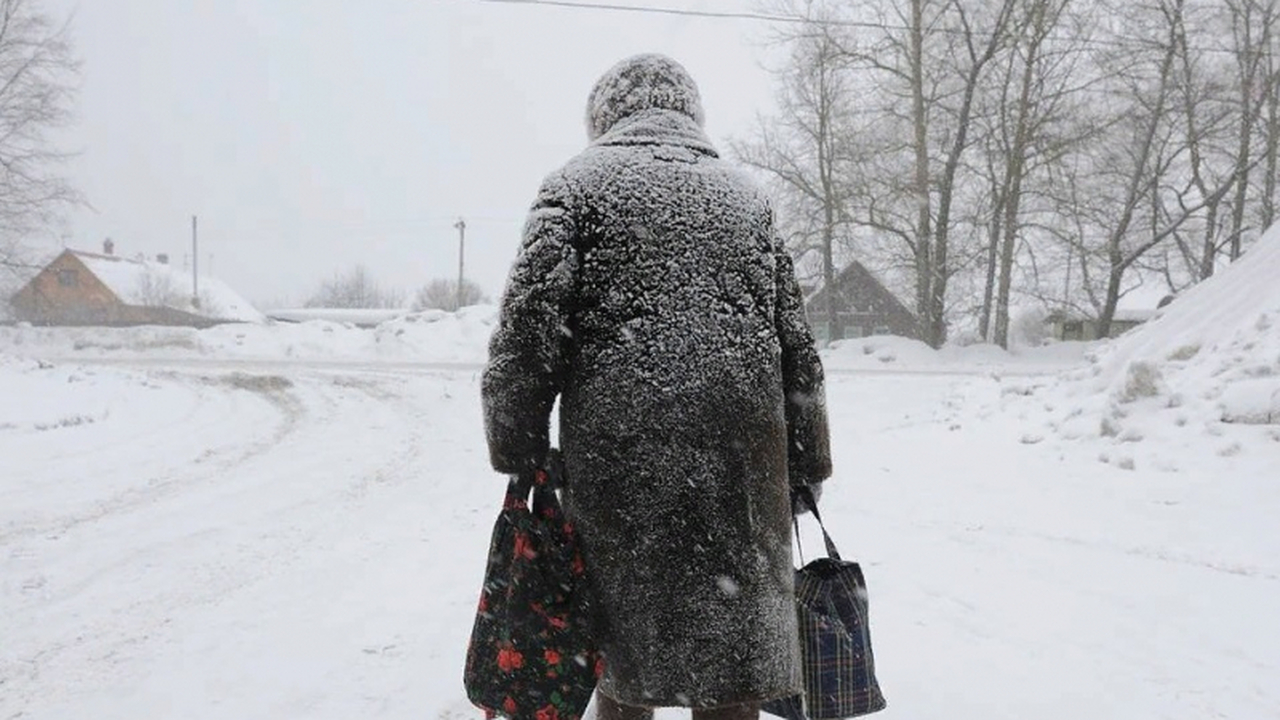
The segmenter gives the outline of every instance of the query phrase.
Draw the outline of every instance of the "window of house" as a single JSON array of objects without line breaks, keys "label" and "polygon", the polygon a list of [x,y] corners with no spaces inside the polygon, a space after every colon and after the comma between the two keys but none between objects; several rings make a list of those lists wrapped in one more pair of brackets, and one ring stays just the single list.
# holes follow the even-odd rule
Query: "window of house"
[{"label": "window of house", "polygon": [[63,287],[74,287],[78,286],[78,272],[74,269],[61,269],[57,271],[58,284]]}]

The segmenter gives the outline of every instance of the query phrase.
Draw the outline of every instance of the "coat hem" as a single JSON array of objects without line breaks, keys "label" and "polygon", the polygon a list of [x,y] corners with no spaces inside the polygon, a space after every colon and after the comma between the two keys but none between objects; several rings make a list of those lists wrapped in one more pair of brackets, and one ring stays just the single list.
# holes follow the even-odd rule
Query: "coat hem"
[{"label": "coat hem", "polygon": [[745,705],[762,704],[803,694],[804,690],[802,686],[798,685],[790,689],[765,692],[727,701],[717,700],[712,704],[691,703],[687,700],[681,701],[678,696],[669,698],[655,699],[651,697],[638,700],[632,700],[606,691],[601,687],[597,687],[597,692],[620,704],[644,709],[683,708],[702,710],[728,709]]}]

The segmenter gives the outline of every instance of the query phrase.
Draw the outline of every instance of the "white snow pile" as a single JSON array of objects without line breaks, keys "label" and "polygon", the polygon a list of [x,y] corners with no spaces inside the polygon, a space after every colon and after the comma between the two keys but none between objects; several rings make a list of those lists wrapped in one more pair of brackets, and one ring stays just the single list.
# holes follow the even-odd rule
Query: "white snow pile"
[{"label": "white snow pile", "polygon": [[[191,328],[150,326],[132,328],[0,326],[0,351],[24,357],[48,359],[107,358],[136,359],[196,358],[259,361],[295,360],[300,361],[392,361],[482,364],[487,360],[488,341],[497,320],[497,307],[479,304],[454,313],[434,309],[415,313],[355,311],[344,313],[325,311],[311,320],[300,314],[301,322],[282,321],[285,313],[272,312],[277,321],[260,324],[227,324],[200,330]],[[894,336],[878,336],[838,341],[822,351],[825,367],[834,370],[980,374],[984,373],[1032,375],[1081,367],[1094,344],[1065,342],[1008,351],[987,344],[949,345],[936,351],[920,341]],[[369,327],[362,327],[383,315],[390,318]]]},{"label": "white snow pile", "polygon": [[103,358],[209,358],[236,360],[359,361],[394,360],[398,361],[464,363],[482,362],[486,355],[488,339],[496,318],[496,307],[474,306],[452,313],[435,310],[405,315],[368,330],[351,324],[317,320],[302,323],[228,324],[204,329],[146,326],[133,328],[0,326],[0,351],[23,357],[50,359]]},{"label": "white snow pile", "polygon": [[[1101,439],[1110,445],[1098,459],[1132,469],[1140,447],[1147,448],[1147,461],[1162,464],[1160,448],[1170,442],[1225,456],[1239,454],[1259,443],[1280,440],[1280,225],[1272,228],[1240,259],[1164,308],[1151,322],[1099,348],[1090,356],[1090,367],[1064,376],[1048,388],[1008,388],[1010,392],[1032,396],[1046,414],[1047,430],[1067,439]],[[1257,434],[1243,430],[1251,426],[1263,427]]]},{"label": "white snow pile", "polygon": [[[81,427],[100,422],[109,415],[109,407],[119,394],[115,390],[133,392],[141,383],[128,374],[111,371],[105,371],[114,378],[126,378],[126,382],[118,387],[109,387],[104,391],[95,380],[98,371],[66,366],[57,366],[43,362],[0,354],[0,396],[7,400],[0,404],[0,432],[37,433]],[[85,390],[90,386],[95,386],[94,392]]]},{"label": "white snow pile", "polygon": [[273,310],[266,314],[272,319],[297,323],[318,320],[367,327],[373,327],[409,314],[407,309],[349,309],[327,308],[291,308]]},{"label": "white snow pile", "polygon": [[429,310],[403,316],[377,326],[373,331],[374,342],[382,354],[407,357],[428,357],[441,362],[484,362],[487,357],[489,339],[497,319],[497,308],[488,304],[463,308],[455,313],[438,310]]},{"label": "white snow pile", "polygon": [[944,371],[951,369],[1000,371],[1016,368],[1028,372],[1044,372],[1069,369],[1081,365],[1094,344],[1075,342],[1057,342],[1035,347],[1017,348],[1010,352],[996,345],[980,343],[964,345],[948,344],[937,350],[918,340],[895,336],[873,336],[835,341],[823,352],[824,365],[829,369],[844,370],[863,370],[886,369],[928,371]]},{"label": "white snow pile", "polygon": [[1202,408],[1211,418],[1232,423],[1280,425],[1280,224],[1268,231],[1247,254],[1170,305],[1157,318],[1130,335],[1102,349],[1095,359],[1093,386],[1123,405],[1137,402]]}]

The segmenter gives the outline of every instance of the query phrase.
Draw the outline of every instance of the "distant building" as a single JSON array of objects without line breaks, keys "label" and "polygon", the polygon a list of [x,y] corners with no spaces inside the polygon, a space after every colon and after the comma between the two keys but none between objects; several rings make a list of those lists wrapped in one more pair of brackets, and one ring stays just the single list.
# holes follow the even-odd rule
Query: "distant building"
[{"label": "distant building", "polygon": [[213,278],[200,277],[198,298],[192,276],[168,266],[168,256],[160,255],[155,261],[114,256],[114,245],[108,239],[103,254],[66,250],[46,265],[12,297],[11,304],[16,319],[42,325],[107,326],[164,325],[203,327],[229,322],[263,322],[265,317],[230,288]]},{"label": "distant building", "polygon": [[820,286],[808,295],[805,302],[807,317],[819,342],[878,335],[894,335],[918,339],[918,325],[916,316],[862,264],[855,260],[835,277],[834,299],[837,324],[835,337],[828,338],[828,289]]},{"label": "distant building", "polygon": [[[1098,319],[1080,314],[1059,310],[1046,315],[1045,322],[1053,339],[1065,341],[1091,341],[1101,339]],[[1174,300],[1175,296],[1171,294],[1162,294],[1152,307],[1143,307],[1141,303],[1151,301],[1148,293],[1136,298],[1125,298],[1129,301],[1123,306],[1117,308],[1112,319],[1109,338],[1115,338],[1147,322],[1156,316],[1159,310]]]},{"label": "distant building", "polygon": [[[1101,338],[1098,319],[1077,314],[1058,311],[1048,314],[1046,320],[1053,338],[1064,341],[1093,341]],[[1117,310],[1112,320],[1109,337],[1115,338],[1143,324],[1154,316],[1156,310]]]}]

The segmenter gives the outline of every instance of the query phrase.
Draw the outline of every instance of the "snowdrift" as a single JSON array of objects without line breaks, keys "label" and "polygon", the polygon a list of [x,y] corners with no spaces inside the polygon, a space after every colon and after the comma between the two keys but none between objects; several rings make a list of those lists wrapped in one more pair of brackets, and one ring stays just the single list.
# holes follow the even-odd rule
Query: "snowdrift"
[{"label": "snowdrift", "polygon": [[[394,360],[398,361],[482,364],[486,361],[489,337],[497,320],[497,307],[479,304],[454,313],[437,310],[409,313],[394,311],[324,313],[316,318],[261,324],[227,324],[204,329],[148,326],[131,328],[0,326],[0,353],[43,359],[110,358],[195,358],[236,360],[363,361]],[[920,341],[895,336],[877,336],[839,341],[821,352],[826,368],[836,371],[881,371],[1044,374],[1082,366],[1086,354],[1095,347],[1093,343],[1059,343],[1009,352],[992,345],[950,345],[936,351]]]},{"label": "snowdrift", "polygon": [[108,357],[139,358],[205,358],[247,360],[324,360],[375,361],[381,359],[423,362],[482,362],[486,355],[488,338],[496,318],[496,307],[476,305],[452,314],[436,310],[403,315],[369,330],[352,324],[320,320],[296,323],[228,324],[201,330],[153,326],[126,328],[0,327],[0,353],[43,358]]},{"label": "snowdrift", "polygon": [[1171,303],[1152,321],[1102,349],[1096,355],[1091,387],[1123,404],[1144,401],[1153,405],[1196,407],[1222,421],[1280,425],[1280,224],[1270,229],[1242,258]]},{"label": "snowdrift", "polygon": [[1094,347],[1093,343],[1063,342],[1008,351],[992,344],[948,345],[936,350],[921,341],[897,336],[874,336],[836,341],[822,352],[825,368],[838,370],[896,369],[918,371],[974,370],[998,372],[1018,367],[1031,372],[1051,372],[1080,366],[1090,350]]}]

